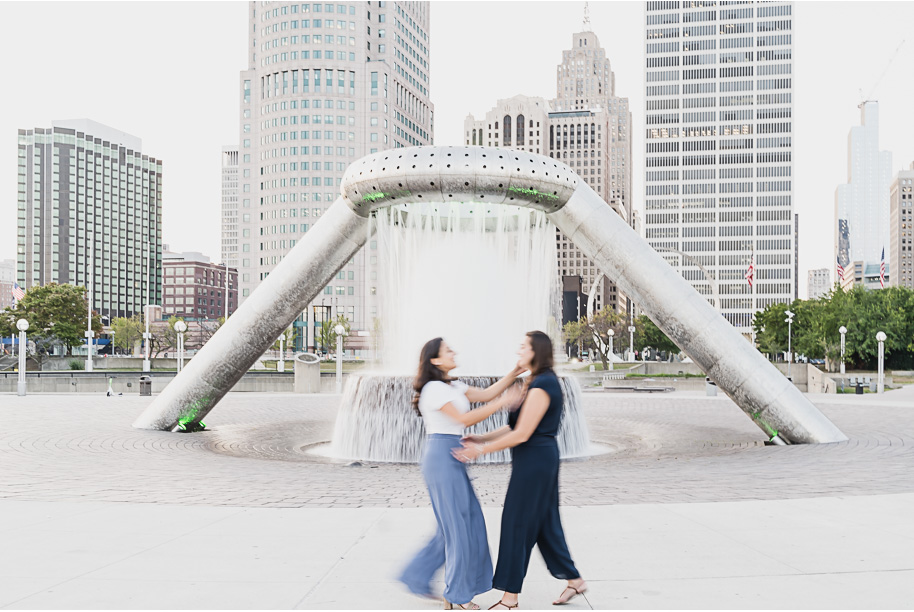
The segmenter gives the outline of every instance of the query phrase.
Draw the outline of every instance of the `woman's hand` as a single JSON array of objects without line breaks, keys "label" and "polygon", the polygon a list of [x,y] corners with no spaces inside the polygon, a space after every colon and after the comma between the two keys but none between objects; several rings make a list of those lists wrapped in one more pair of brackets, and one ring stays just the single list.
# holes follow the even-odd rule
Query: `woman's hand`
[{"label": "woman's hand", "polygon": [[471,442],[469,443],[464,443],[463,448],[452,450],[452,454],[455,458],[464,463],[472,461],[484,453],[483,445]]},{"label": "woman's hand", "polygon": [[501,403],[501,409],[510,412],[514,411],[520,408],[524,398],[524,393],[518,386],[513,386],[506,391],[499,400]]},{"label": "woman's hand", "polygon": [[485,441],[483,436],[475,434],[470,435],[466,436],[461,439],[461,443],[465,445],[470,444],[481,444]]},{"label": "woman's hand", "polygon": [[518,363],[510,373],[509,375],[516,378],[520,376],[527,371],[527,368],[522,366]]}]

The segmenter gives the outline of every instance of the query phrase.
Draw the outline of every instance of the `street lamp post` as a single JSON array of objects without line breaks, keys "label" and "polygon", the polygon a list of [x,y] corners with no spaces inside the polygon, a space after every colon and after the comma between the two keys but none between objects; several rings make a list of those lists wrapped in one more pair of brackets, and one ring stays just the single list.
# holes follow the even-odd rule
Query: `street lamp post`
[{"label": "street lamp post", "polygon": [[87,359],[85,365],[85,371],[89,372],[93,372],[93,348],[94,334],[90,328],[84,334],[87,340],[87,348],[88,346]]},{"label": "street lamp post", "polygon": [[629,325],[628,329],[630,336],[630,340],[628,360],[630,362],[634,362],[635,360],[634,350],[633,337],[635,330],[636,329],[634,325]]},{"label": "street lamp post", "polygon": [[17,391],[19,396],[26,396],[26,345],[27,341],[26,332],[30,326],[26,319],[19,319],[16,325],[19,332],[19,367]]},{"label": "street lamp post", "polygon": [[881,331],[876,334],[876,338],[878,342],[878,368],[877,389],[877,393],[884,393],[884,343],[887,337],[884,332]]},{"label": "street lamp post", "polygon": [[93,344],[94,334],[92,330],[92,305],[93,289],[92,278],[94,255],[94,249],[95,243],[93,239],[90,252],[90,259],[88,268],[88,286],[86,295],[87,299],[87,329],[84,335],[87,340],[87,357],[85,365],[85,371],[89,372],[93,372]]},{"label": "street lamp post", "polygon": [[145,351],[144,354],[144,359],[142,365],[142,371],[149,372],[151,368],[150,353],[150,341],[151,335],[149,331],[149,315],[148,311],[149,305],[144,306],[145,331],[143,335]]},{"label": "street lamp post", "polygon": [[336,359],[337,363],[336,372],[336,391],[339,395],[342,391],[342,340],[345,333],[345,329],[342,325],[337,324],[334,329],[337,337],[336,348]]},{"label": "street lamp post", "polygon": [[174,323],[174,328],[177,333],[177,350],[178,354],[177,359],[177,372],[179,372],[183,369],[184,361],[184,334],[188,328],[186,324],[183,320],[179,320]]},{"label": "street lamp post", "polygon": [[277,363],[277,372],[284,372],[284,366],[285,368],[284,359],[284,345],[286,336],[284,331],[278,338],[279,342],[279,359]]},{"label": "street lamp post", "polygon": [[843,375],[845,374],[845,337],[847,330],[846,326],[841,326],[838,331],[839,331],[841,337],[840,346],[840,374]]},{"label": "street lamp post", "polygon": [[608,369],[613,370],[614,368],[613,358],[614,356],[613,346],[614,336],[615,333],[613,329],[609,329],[608,333],[609,339],[608,343],[609,347],[609,364]]},{"label": "street lamp post", "polygon": [[792,380],[790,374],[792,359],[792,321],[795,314],[788,310],[784,310],[787,317],[784,321],[788,323],[788,334],[787,377],[788,379]]}]

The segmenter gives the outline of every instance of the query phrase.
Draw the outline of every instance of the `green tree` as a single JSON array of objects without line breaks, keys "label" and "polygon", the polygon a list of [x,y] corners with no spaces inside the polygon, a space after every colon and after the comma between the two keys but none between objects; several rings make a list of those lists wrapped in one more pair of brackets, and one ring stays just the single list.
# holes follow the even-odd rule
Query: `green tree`
[{"label": "green tree", "polygon": [[336,337],[335,326],[342,325],[347,336],[350,330],[350,324],[344,315],[339,315],[335,321],[330,320],[323,322],[317,336],[318,343],[320,344],[321,350],[326,352],[335,351],[336,347]]},{"label": "green tree", "polygon": [[[51,346],[58,344],[65,346],[67,354],[71,354],[74,346],[83,345],[87,321],[87,302],[84,287],[62,284],[51,283],[41,287],[32,287],[18,303],[16,308],[8,307],[0,315],[0,335],[9,335],[16,330],[16,320],[23,318],[29,321],[29,338],[39,347],[39,351],[48,352]],[[102,329],[100,316],[94,311],[92,317],[92,329],[97,335]]]},{"label": "green tree", "polygon": [[129,354],[131,354],[137,342],[141,340],[144,329],[144,325],[138,314],[131,317],[118,317],[113,319],[110,326],[114,334],[113,342],[115,347],[120,348]]},{"label": "green tree", "polygon": [[[221,327],[225,322],[224,316],[217,319],[205,319],[198,322],[199,326],[197,329],[195,346],[193,347],[198,349],[205,345],[209,340]],[[187,336],[191,335],[189,332]]]},{"label": "green tree", "polygon": [[906,368],[914,366],[914,291],[896,286],[880,290],[869,290],[858,286],[846,292],[836,286],[828,295],[816,300],[797,300],[790,304],[774,304],[755,314],[754,323],[759,346],[762,351],[777,354],[787,350],[787,328],[785,310],[789,309],[796,314],[792,327],[792,342],[794,351],[812,358],[826,358],[835,365],[840,357],[840,326],[847,327],[845,360],[851,368],[874,368],[877,360],[878,345],[875,336],[878,331],[886,332],[885,353],[887,367]]},{"label": "green tree", "polygon": [[670,339],[666,335],[646,314],[642,314],[635,321],[636,330],[635,345],[637,350],[642,351],[646,348],[650,347],[658,351],[664,351],[672,353],[677,353],[681,352],[678,346]]},{"label": "green tree", "polygon": [[608,363],[611,358],[609,351],[609,331],[612,330],[618,337],[624,320],[624,316],[607,306],[589,318],[583,317],[578,321],[572,321],[565,324],[563,331],[567,342],[572,344],[579,343],[586,349],[598,354],[605,369],[609,368]]},{"label": "green tree", "polygon": [[756,341],[761,351],[767,353],[775,355],[787,351],[788,329],[785,312],[789,309],[789,305],[781,303],[775,303],[770,305],[763,310],[756,313],[753,319],[753,325],[756,335]]},{"label": "green tree", "polygon": [[154,357],[158,357],[161,352],[177,352],[177,344],[178,334],[174,327],[175,323],[183,318],[175,316],[171,316],[167,321],[158,321],[150,326],[151,339],[150,350]]},{"label": "green tree", "polygon": [[[284,350],[288,351],[293,346],[295,341],[300,335],[298,327],[291,326],[282,333],[285,335],[285,340],[283,344]],[[280,348],[280,343],[278,337],[272,346],[272,350],[278,351]]]}]

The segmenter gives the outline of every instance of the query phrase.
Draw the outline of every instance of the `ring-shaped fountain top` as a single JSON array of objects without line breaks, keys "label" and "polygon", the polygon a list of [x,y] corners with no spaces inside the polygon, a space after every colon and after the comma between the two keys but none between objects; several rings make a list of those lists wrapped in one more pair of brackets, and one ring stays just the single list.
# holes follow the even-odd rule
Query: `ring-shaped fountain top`
[{"label": "ring-shaped fountain top", "polygon": [[523,206],[551,213],[561,209],[577,189],[580,179],[573,170],[558,160],[533,153],[486,147],[423,146],[388,150],[366,156],[351,165],[342,179],[341,188],[342,196],[357,214],[367,218],[376,209],[396,204],[470,201]]}]

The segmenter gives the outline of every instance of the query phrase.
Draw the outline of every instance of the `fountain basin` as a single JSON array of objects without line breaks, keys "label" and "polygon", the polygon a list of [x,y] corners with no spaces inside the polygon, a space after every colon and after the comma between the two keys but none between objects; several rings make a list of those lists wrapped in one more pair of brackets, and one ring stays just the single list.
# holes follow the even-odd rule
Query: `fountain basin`
[{"label": "fountain basin", "polygon": [[[315,454],[341,459],[399,463],[419,463],[425,437],[424,422],[411,405],[413,376],[351,375],[344,389],[331,443],[328,448],[312,449]],[[581,391],[575,378],[559,376],[559,380],[564,397],[564,411],[557,438],[561,459],[591,456],[600,452],[591,445],[586,423],[581,408]],[[467,434],[484,434],[507,424],[507,413],[499,412],[466,430]],[[497,381],[497,377],[467,376],[458,379],[470,386],[485,388]],[[502,451],[481,457],[476,463],[505,463],[510,461],[510,451]],[[472,404],[473,409],[480,404]]]}]

